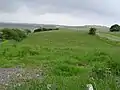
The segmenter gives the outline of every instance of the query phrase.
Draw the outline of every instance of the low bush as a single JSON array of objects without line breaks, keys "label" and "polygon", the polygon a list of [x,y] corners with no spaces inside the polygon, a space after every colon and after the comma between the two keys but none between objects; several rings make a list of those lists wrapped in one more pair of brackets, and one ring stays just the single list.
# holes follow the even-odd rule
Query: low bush
[{"label": "low bush", "polygon": [[90,28],[89,33],[91,35],[95,35],[96,34],[96,30],[98,29],[94,28]]},{"label": "low bush", "polygon": [[22,40],[27,37],[25,33],[24,32],[24,31],[17,29],[11,29],[16,32],[19,38],[18,41]]},{"label": "low bush", "polygon": [[1,30],[2,34],[2,39],[11,40],[21,41],[22,40],[27,37],[25,33],[21,30],[17,29],[13,29],[5,28]]},{"label": "low bush", "polygon": [[59,28],[37,28],[39,29],[35,29],[34,32],[34,33],[44,31],[48,31],[55,30],[59,30]]},{"label": "low bush", "polygon": [[34,33],[42,31],[42,29],[40,28],[37,29],[36,30],[35,28]]}]

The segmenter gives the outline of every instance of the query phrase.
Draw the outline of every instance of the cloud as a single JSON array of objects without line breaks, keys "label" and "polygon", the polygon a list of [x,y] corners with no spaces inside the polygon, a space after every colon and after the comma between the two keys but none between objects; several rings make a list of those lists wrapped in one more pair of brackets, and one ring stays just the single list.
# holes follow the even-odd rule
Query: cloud
[{"label": "cloud", "polygon": [[120,8],[119,4],[120,2],[119,0],[1,0],[0,7],[0,21],[18,22],[37,23],[46,23],[63,24],[74,25],[93,24],[102,24],[109,25],[115,23],[120,23],[119,21],[120,17],[119,18],[120,14],[119,8]]},{"label": "cloud", "polygon": [[22,3],[18,0],[0,0],[0,12],[5,13],[7,13],[16,12],[18,8],[20,8]]}]

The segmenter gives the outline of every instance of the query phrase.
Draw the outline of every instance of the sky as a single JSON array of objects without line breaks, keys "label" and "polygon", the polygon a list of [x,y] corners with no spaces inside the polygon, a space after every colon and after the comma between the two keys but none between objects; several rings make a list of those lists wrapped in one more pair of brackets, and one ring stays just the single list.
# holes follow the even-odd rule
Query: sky
[{"label": "sky", "polygon": [[30,23],[47,24],[51,24],[68,25],[104,25],[109,26],[113,24],[119,24],[120,22],[120,0],[0,0],[0,22],[4,22],[23,23]]}]

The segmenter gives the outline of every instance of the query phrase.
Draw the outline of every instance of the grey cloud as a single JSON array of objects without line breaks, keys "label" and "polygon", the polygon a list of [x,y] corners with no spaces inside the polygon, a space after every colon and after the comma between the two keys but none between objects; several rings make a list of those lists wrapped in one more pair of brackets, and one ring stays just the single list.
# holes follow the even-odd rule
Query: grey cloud
[{"label": "grey cloud", "polygon": [[82,10],[86,11],[90,11],[94,13],[103,14],[107,16],[110,15],[108,16],[113,16],[117,14],[120,14],[118,7],[119,8],[120,6],[119,5],[120,1],[118,0],[27,0],[25,1],[29,3],[26,3],[26,4],[30,9],[31,7],[31,10],[36,12],[39,13],[42,11],[46,12],[44,13],[48,12],[61,13],[78,12]]},{"label": "grey cloud", "polygon": [[110,15],[108,16],[113,16],[117,14],[120,14],[119,10],[120,6],[119,5],[120,1],[118,0],[0,0],[0,12],[14,12],[18,10],[16,9],[18,9],[24,5],[25,5],[33,12],[38,14],[45,13],[65,13],[80,12],[81,10],[88,11],[95,13],[102,14],[107,16]]},{"label": "grey cloud", "polygon": [[100,17],[104,19],[105,18],[109,17],[110,19],[110,16],[113,20],[119,18],[120,14],[119,8],[120,8],[119,4],[120,2],[119,0],[0,0],[0,12],[11,13],[11,12],[14,13],[20,8],[24,6],[26,6],[31,12],[31,13],[39,15],[41,14],[50,13],[66,13],[72,15],[83,17],[94,18],[94,15],[98,15]]},{"label": "grey cloud", "polygon": [[19,0],[0,0],[0,12],[4,12],[9,13],[14,12],[18,10],[19,7],[20,9],[21,3]]}]

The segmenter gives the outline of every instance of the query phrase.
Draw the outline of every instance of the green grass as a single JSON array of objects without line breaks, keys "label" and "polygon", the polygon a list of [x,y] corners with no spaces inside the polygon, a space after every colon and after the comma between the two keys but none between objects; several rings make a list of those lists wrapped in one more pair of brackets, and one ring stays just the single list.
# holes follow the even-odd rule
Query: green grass
[{"label": "green grass", "polygon": [[[104,68],[101,66],[106,66],[108,61],[112,60],[113,61],[117,62],[118,64],[120,63],[119,59],[120,57],[119,53],[120,53],[119,47],[106,42],[106,41],[100,39],[96,36],[91,36],[90,34],[89,36],[87,32],[80,31],[64,30],[59,30],[61,31],[56,31],[44,32],[36,33],[31,35],[27,38],[21,42],[13,45],[12,44],[2,45],[1,44],[0,55],[0,67],[14,67],[18,65],[23,65],[21,66],[25,68],[28,67],[39,67],[44,70],[45,77],[46,75],[48,76],[43,83],[39,85],[34,83],[34,81],[29,83],[29,85],[25,84],[24,83],[21,87],[17,87],[15,90],[46,90],[46,85],[50,83],[51,84],[56,84],[58,90],[84,90],[86,86],[86,84],[91,83],[97,83],[97,89],[100,90],[107,90],[104,88],[110,87],[112,82],[111,81],[108,85],[108,79],[104,79],[105,83],[95,79],[95,81],[91,81],[89,77],[91,72],[95,65],[100,66],[97,68]],[[119,88],[115,89],[111,88],[111,90],[116,90]],[[30,83],[33,83],[32,87]],[[14,90],[12,86],[12,90]],[[104,85],[104,87],[101,86]],[[115,87],[115,85],[112,86]]]},{"label": "green grass", "polygon": [[120,38],[120,32],[107,32],[107,33],[112,35],[119,36]]}]

